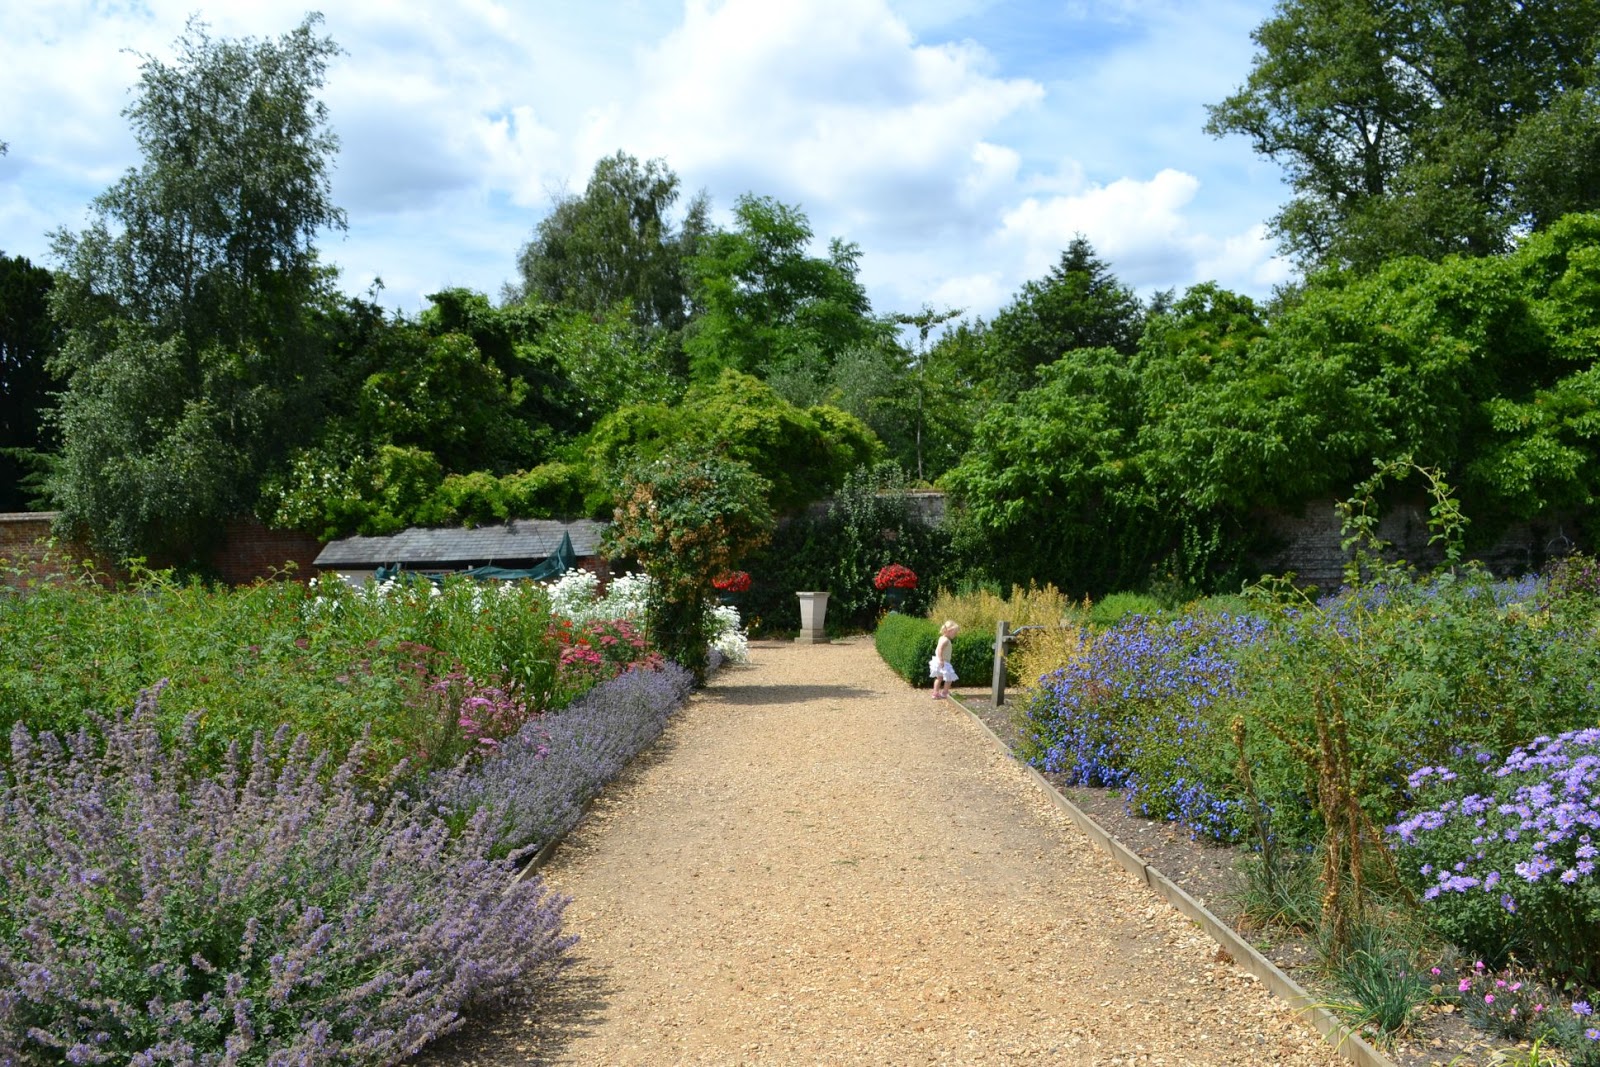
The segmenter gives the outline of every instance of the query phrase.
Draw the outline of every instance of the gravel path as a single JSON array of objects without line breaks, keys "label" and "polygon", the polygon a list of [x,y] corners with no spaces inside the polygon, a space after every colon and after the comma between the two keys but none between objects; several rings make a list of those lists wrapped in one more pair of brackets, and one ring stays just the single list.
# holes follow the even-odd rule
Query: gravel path
[{"label": "gravel path", "polygon": [[539,1007],[473,1026],[421,1060],[438,1065],[565,1064],[1333,1064],[1342,1062],[1312,1030],[1232,963],[1217,961],[1215,944],[1092,846],[960,708],[904,686],[881,662],[867,638],[819,646],[757,642],[749,665],[725,669],[689,703],[659,744],[606,793],[583,825],[558,849],[544,876],[573,899],[567,923],[581,938],[574,967]]}]

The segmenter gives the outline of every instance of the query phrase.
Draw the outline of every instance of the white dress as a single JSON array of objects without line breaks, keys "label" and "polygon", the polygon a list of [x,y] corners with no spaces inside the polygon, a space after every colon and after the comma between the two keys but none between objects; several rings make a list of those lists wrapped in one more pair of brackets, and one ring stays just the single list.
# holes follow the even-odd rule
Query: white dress
[{"label": "white dress", "polygon": [[937,680],[942,679],[952,684],[958,677],[951,663],[947,660],[942,660],[938,652],[943,651],[948,657],[950,646],[949,638],[941,636],[938,647],[938,651],[930,658],[929,665],[930,678]]}]

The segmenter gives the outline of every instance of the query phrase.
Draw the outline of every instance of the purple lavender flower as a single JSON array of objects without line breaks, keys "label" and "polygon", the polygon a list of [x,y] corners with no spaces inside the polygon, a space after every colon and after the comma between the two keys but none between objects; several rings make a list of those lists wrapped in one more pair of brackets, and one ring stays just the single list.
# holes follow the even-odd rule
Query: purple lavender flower
[{"label": "purple lavender flower", "polygon": [[217,772],[199,772],[188,757],[196,723],[192,719],[174,746],[164,745],[157,729],[157,690],[149,690],[131,717],[103,720],[66,738],[14,727],[8,774],[0,777],[0,961],[0,1058],[93,1063],[397,1061],[460,1024],[462,1010],[547,981],[564,967],[573,939],[560,929],[566,903],[534,878],[513,882],[511,864],[490,859],[499,812],[487,806],[456,830],[399,794],[372,794],[359,787],[365,754],[360,745],[338,766],[283,730],[231,749]]},{"label": "purple lavender flower", "polygon": [[495,854],[526,855],[563,836],[577,824],[588,801],[634,757],[660,735],[671,713],[680,706],[694,684],[691,674],[670,662],[658,670],[630,670],[596,687],[565,709],[530,723],[473,768],[437,776],[429,787],[438,804],[461,817],[485,805],[497,811]]}]

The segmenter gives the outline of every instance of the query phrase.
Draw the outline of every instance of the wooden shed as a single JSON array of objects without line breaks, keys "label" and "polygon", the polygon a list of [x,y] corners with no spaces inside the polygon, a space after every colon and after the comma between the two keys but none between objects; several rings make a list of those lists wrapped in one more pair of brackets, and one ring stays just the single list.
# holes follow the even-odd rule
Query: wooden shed
[{"label": "wooden shed", "polygon": [[576,566],[604,576],[607,566],[600,554],[600,539],[607,524],[593,520],[541,520],[525,519],[471,528],[414,527],[389,536],[353,536],[328,543],[317,557],[314,565],[323,573],[334,572],[354,584],[363,584],[375,577],[379,569],[438,574],[493,568],[512,571],[536,569],[559,552],[564,538],[569,540]]}]

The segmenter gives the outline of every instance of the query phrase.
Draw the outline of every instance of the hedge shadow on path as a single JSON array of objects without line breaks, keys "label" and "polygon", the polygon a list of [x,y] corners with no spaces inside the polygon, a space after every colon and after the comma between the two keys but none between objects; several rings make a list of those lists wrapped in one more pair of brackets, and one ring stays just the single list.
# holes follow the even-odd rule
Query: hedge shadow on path
[{"label": "hedge shadow on path", "polygon": [[848,685],[754,685],[717,684],[699,691],[697,699],[707,704],[734,704],[742,706],[762,706],[798,704],[809,700],[826,699],[846,700],[876,695],[874,690]]}]

